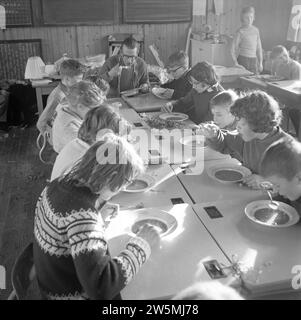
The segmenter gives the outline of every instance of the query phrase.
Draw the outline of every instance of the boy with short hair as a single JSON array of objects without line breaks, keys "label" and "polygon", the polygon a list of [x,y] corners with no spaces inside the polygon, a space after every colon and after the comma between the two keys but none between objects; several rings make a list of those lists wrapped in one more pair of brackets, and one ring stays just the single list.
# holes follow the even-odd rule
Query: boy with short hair
[{"label": "boy with short hair", "polygon": [[292,201],[297,201],[301,206],[301,143],[292,138],[284,138],[279,140],[278,140],[266,150],[263,156],[260,167],[260,174],[275,186],[280,195]]},{"label": "boy with short hair", "polygon": [[260,162],[262,155],[270,145],[281,138],[290,136],[281,129],[280,126],[282,115],[279,105],[273,97],[262,91],[256,91],[247,93],[244,97],[239,98],[231,108],[231,112],[237,119],[237,132],[232,132],[220,130],[216,125],[210,124],[206,124],[202,126],[202,131],[211,147],[220,152],[228,154],[235,154],[235,158],[242,162],[244,166],[250,169],[253,174],[243,180],[248,186],[254,189],[261,189],[260,185],[263,180],[261,176],[258,175]]},{"label": "boy with short hair", "polygon": [[85,71],[85,67],[78,61],[73,59],[67,59],[62,62],[60,66],[60,71],[61,81],[57,87],[52,91],[48,97],[46,106],[44,110],[40,116],[37,123],[37,127],[39,131],[43,134],[47,129],[54,115],[56,109],[59,104],[62,103],[71,86],[82,80]]},{"label": "boy with short hair", "polygon": [[274,47],[271,53],[270,57],[272,61],[272,71],[273,75],[284,78],[286,80],[301,80],[301,64],[294,60],[290,58],[289,54],[287,50],[284,46],[279,45],[279,46]]},{"label": "boy with short hair", "polygon": [[192,86],[187,76],[189,69],[189,57],[183,50],[172,53],[168,59],[168,66],[167,68],[168,72],[173,79],[173,80],[160,86],[163,88],[167,88],[175,90],[174,91],[171,99],[177,100],[187,95],[192,88]]},{"label": "boy with short hair", "polygon": [[219,84],[219,80],[213,65],[205,61],[196,64],[188,73],[187,76],[192,85],[192,88],[187,95],[182,98],[178,100],[173,102],[169,102],[162,107],[162,111],[169,112],[179,112],[186,113],[193,122],[197,124],[213,119],[212,115],[210,111],[210,100],[218,93],[224,90],[222,86]]},{"label": "boy with short hair", "polygon": [[225,130],[232,131],[236,130],[236,126],[237,122],[235,116],[229,111],[239,97],[235,91],[230,89],[217,94],[210,102],[211,111],[213,115],[213,119],[215,124],[221,129]]}]

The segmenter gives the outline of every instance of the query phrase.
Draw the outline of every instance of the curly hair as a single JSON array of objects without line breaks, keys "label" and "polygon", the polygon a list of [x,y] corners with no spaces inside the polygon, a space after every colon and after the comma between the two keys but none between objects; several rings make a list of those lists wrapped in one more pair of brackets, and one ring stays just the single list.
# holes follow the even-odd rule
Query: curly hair
[{"label": "curly hair", "polygon": [[273,97],[262,91],[257,91],[249,92],[245,94],[242,98],[238,99],[230,109],[231,113],[238,119],[244,118],[247,122],[252,130],[257,133],[267,133],[271,132],[274,128],[280,125],[282,118],[282,112],[277,101]]}]

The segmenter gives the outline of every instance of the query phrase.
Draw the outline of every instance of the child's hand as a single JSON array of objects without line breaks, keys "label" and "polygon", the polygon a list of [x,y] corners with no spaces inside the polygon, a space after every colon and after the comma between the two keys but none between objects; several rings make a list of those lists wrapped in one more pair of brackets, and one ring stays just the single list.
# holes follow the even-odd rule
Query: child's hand
[{"label": "child's hand", "polygon": [[243,69],[244,69],[246,68],[238,63],[237,64],[236,62],[235,67]]},{"label": "child's hand", "polygon": [[209,139],[214,138],[216,137],[219,130],[219,127],[216,125],[212,123],[204,123],[199,125],[199,131],[198,129],[196,133],[202,135]]},{"label": "child's hand", "polygon": [[244,178],[243,181],[247,186],[255,190],[263,189],[261,184],[266,180],[264,178],[258,175],[254,174],[253,174],[249,176]]},{"label": "child's hand", "polygon": [[101,214],[106,226],[110,223],[112,219],[113,219],[118,215],[120,208],[119,204],[107,203],[100,209]]},{"label": "child's hand", "polygon": [[154,226],[150,224],[145,224],[140,229],[136,235],[139,237],[143,238],[146,242],[147,241],[151,248],[153,248],[159,244],[160,240],[160,236],[157,228]]},{"label": "child's hand", "polygon": [[170,102],[167,103],[163,106],[161,107],[161,111],[165,112],[170,113],[173,111],[173,104]]},{"label": "child's hand", "polygon": [[143,93],[145,93],[149,92],[149,87],[147,83],[145,83],[140,86],[140,91]]},{"label": "child's hand", "polygon": [[263,70],[263,65],[261,62],[258,66],[258,70],[260,74]]}]

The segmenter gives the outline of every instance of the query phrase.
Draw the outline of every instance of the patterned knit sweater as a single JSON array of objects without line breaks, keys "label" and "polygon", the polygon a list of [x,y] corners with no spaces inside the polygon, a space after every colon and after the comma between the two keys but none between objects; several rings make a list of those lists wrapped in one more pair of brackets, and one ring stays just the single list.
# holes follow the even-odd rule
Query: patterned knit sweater
[{"label": "patterned knit sweater", "polygon": [[119,293],[130,281],[150,255],[150,245],[143,239],[138,237],[130,239],[125,248],[118,256],[111,258],[109,254],[107,242],[104,236],[104,223],[100,212],[96,210],[94,206],[97,196],[91,193],[89,189],[76,187],[54,180],[43,191],[37,203],[35,214],[34,231],[34,260],[39,286],[43,296],[49,299],[115,299],[119,297]]}]

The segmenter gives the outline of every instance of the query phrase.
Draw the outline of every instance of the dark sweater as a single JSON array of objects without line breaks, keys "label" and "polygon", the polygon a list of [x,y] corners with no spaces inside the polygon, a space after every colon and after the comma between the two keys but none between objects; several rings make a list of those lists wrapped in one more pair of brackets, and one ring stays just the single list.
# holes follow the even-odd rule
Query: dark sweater
[{"label": "dark sweater", "polygon": [[184,97],[180,99],[173,103],[173,112],[181,112],[187,114],[192,121],[197,124],[208,121],[212,120],[213,118],[212,114],[210,110],[210,100],[217,94],[224,89],[219,85],[212,87],[205,91],[206,92],[198,93],[194,88]]},{"label": "dark sweater", "polygon": [[219,130],[217,135],[215,138],[207,139],[210,146],[214,149],[222,153],[230,154],[242,162],[244,166],[250,169],[254,174],[258,174],[261,160],[262,156],[269,146],[276,141],[284,137],[289,137],[289,135],[277,127],[274,131],[269,134],[265,139],[254,139],[250,141],[245,142],[237,132]]},{"label": "dark sweater", "polygon": [[187,72],[184,74],[179,78],[164,84],[160,86],[163,88],[167,88],[175,90],[171,98],[173,100],[177,100],[187,95],[192,88],[192,86],[187,76]]},{"label": "dark sweater", "polygon": [[94,205],[97,197],[86,188],[79,188],[54,180],[43,191],[37,203],[35,214],[34,231],[34,260],[39,286],[44,297],[51,299],[113,299],[119,296],[119,292],[124,288],[147,259],[150,254],[150,248],[147,242],[139,237],[133,238],[125,245],[125,249],[117,257],[111,258],[109,254],[106,240],[104,236],[104,225],[101,213],[95,209]]},{"label": "dark sweater", "polygon": [[136,59],[136,63],[128,69],[122,69],[121,77],[120,82],[120,92],[118,92],[118,77],[110,78],[108,73],[112,68],[118,64],[120,60],[120,56],[116,55],[109,58],[99,70],[99,76],[106,80],[110,85],[110,91],[107,97],[114,97],[119,96],[119,93],[124,91],[129,90],[140,87],[142,84],[149,83],[148,73],[147,70],[147,66],[145,62],[142,58],[138,57]]}]

